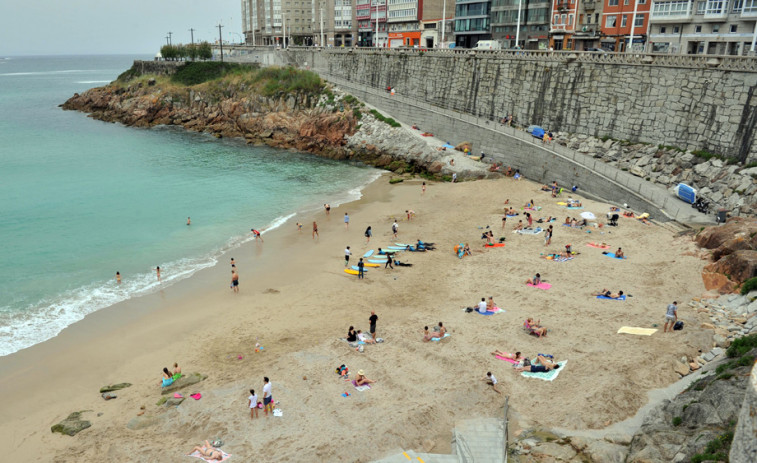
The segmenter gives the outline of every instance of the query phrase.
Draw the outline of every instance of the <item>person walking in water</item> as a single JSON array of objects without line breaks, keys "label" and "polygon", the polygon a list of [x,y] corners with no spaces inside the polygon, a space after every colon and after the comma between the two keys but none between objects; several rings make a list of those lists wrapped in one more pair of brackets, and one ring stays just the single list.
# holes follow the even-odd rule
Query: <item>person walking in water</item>
[{"label": "person walking in water", "polygon": [[121,284],[121,276],[119,271],[117,271],[116,274],[116,278],[117,284]]},{"label": "person walking in water", "polygon": [[324,206],[326,213],[327,216],[330,215],[330,204],[324,204]]},{"label": "person walking in water", "polygon": [[253,228],[252,230],[251,228],[251,233],[252,233],[256,241],[259,240],[261,241],[259,242],[264,242],[262,238],[261,232]]},{"label": "person walking in water", "polygon": [[231,287],[233,290],[233,292],[238,293],[239,291],[239,277],[237,272],[236,269],[232,269],[231,273],[232,273],[231,283]]},{"label": "person walking in water", "polygon": [[314,241],[317,238],[315,237],[319,237],[318,231],[318,227],[316,221],[313,221],[313,227],[312,236]]},{"label": "person walking in water", "polygon": [[160,283],[161,280],[161,274],[160,267],[158,266],[156,266],[155,272],[156,270],[157,279]]},{"label": "person walking in water", "polygon": [[189,225],[187,226],[191,225],[191,218],[189,217],[188,216],[186,225]]}]

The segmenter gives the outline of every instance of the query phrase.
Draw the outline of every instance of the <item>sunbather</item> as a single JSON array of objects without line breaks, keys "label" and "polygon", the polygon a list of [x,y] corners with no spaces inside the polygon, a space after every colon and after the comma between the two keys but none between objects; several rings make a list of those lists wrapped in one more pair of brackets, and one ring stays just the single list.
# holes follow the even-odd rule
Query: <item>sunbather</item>
[{"label": "sunbather", "polygon": [[440,321],[438,324],[438,326],[434,327],[434,337],[442,338],[446,333],[447,331],[442,322]]},{"label": "sunbather", "polygon": [[357,333],[354,328],[353,326],[350,326],[348,330],[348,334],[346,340],[349,342],[356,342],[357,340]]},{"label": "sunbather", "polygon": [[569,225],[571,224],[571,219],[570,217],[566,217],[564,224]]},{"label": "sunbather", "polygon": [[532,318],[529,317],[524,324],[525,328],[532,333],[540,337],[545,336],[548,330],[544,327],[540,326],[540,321],[534,322]]},{"label": "sunbather", "polygon": [[223,453],[220,449],[214,448],[206,439],[205,445],[201,446],[195,446],[192,450],[188,455],[190,455],[196,451],[200,453],[206,460],[219,460],[219,461],[223,459]]},{"label": "sunbather", "polygon": [[472,256],[472,253],[470,247],[468,243],[466,243],[463,250],[463,254],[465,255]]},{"label": "sunbather", "polygon": [[177,362],[174,363],[173,375],[174,379],[178,379],[178,377],[180,377],[182,372],[180,367],[179,367]]},{"label": "sunbather", "polygon": [[496,350],[490,354],[501,357],[509,359],[516,361],[521,361],[523,358],[521,354],[521,352],[517,352],[514,354],[501,351],[497,350]]},{"label": "sunbather", "polygon": [[493,296],[490,296],[487,301],[486,304],[486,310],[491,312],[496,306],[494,301],[493,300]]},{"label": "sunbather", "polygon": [[537,358],[539,364],[537,365],[533,364],[525,366],[516,366],[516,371],[539,372],[545,372],[560,368],[560,365],[543,356],[544,355],[538,355]]},{"label": "sunbather", "polygon": [[519,220],[518,224],[515,229],[517,231],[523,230],[524,226],[523,225],[523,221],[521,220]]},{"label": "sunbather", "polygon": [[624,295],[624,291],[620,291],[617,293],[611,293],[613,292],[608,289],[604,289],[604,288],[599,292],[595,292],[591,294],[594,296],[602,296],[616,299],[619,298]]},{"label": "sunbather", "polygon": [[359,370],[357,373],[356,381],[356,385],[359,386],[368,385],[376,382],[376,381],[368,379],[365,375],[364,370]]},{"label": "sunbather", "polygon": [[357,339],[367,344],[374,344],[377,342],[371,336],[364,333],[363,334],[361,330],[357,330]]},{"label": "sunbather", "polygon": [[624,253],[621,248],[620,246],[615,253],[615,257],[620,258],[624,258]]},{"label": "sunbather", "polygon": [[536,274],[533,278],[529,278],[526,283],[526,284],[530,284],[536,286],[540,284],[542,280],[541,279],[540,273],[536,273]]},{"label": "sunbather", "polygon": [[434,336],[429,330],[428,326],[426,326],[424,327],[423,336],[423,341],[426,342],[431,341],[431,340]]}]

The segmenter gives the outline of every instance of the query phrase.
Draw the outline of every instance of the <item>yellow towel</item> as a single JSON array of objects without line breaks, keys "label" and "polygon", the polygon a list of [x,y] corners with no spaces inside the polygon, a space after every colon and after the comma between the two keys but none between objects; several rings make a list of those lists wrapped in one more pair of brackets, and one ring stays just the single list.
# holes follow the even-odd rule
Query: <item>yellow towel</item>
[{"label": "yellow towel", "polygon": [[618,329],[618,334],[622,334],[622,333],[626,334],[641,335],[650,336],[655,333],[658,329],[654,329],[635,327],[631,327],[625,326]]}]

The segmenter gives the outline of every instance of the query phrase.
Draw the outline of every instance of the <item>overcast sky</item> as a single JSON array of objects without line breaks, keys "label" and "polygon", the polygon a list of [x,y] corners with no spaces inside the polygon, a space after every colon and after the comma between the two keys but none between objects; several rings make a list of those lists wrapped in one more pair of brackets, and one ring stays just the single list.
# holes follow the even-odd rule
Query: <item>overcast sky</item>
[{"label": "overcast sky", "polygon": [[220,22],[223,26],[223,40],[240,41],[241,29],[241,0],[0,0],[0,56],[72,54],[118,54],[145,53],[154,54],[164,44],[169,31],[173,32],[172,43],[190,43],[190,28],[195,28],[194,41],[212,41],[218,39],[218,30],[215,26]]}]

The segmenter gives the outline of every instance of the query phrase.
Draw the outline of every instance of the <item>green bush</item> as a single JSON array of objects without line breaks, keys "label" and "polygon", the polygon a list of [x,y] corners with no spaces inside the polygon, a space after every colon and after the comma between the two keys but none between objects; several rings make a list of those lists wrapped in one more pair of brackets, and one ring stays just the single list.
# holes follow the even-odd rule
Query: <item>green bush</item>
[{"label": "green bush", "polygon": [[387,118],[377,111],[377,110],[373,109],[369,112],[378,120],[384,122],[389,125],[393,127],[400,127],[401,125],[393,119],[391,118]]},{"label": "green bush", "polygon": [[361,111],[357,108],[353,108],[353,115],[355,119],[360,120],[362,119],[362,115]]},{"label": "green bush", "polygon": [[673,418],[672,422],[673,426],[679,426],[682,422],[682,418],[679,416],[677,416]]},{"label": "green bush", "polygon": [[358,101],[354,96],[347,94],[349,95],[344,96],[342,100],[346,103],[352,105],[357,103]]},{"label": "green bush", "polygon": [[757,346],[757,334],[751,334],[741,338],[735,339],[726,351],[726,355],[731,358],[744,356],[750,351]]},{"label": "green bush", "polygon": [[133,66],[131,68],[125,71],[118,76],[117,81],[120,82],[127,82],[133,79],[141,76],[141,72]]},{"label": "green bush", "polygon": [[175,74],[170,78],[173,82],[189,86],[199,84],[220,78],[233,71],[240,71],[242,66],[236,63],[206,62],[189,62],[179,68]]},{"label": "green bush", "polygon": [[741,295],[745,295],[749,293],[749,292],[753,290],[757,290],[757,277],[753,277],[753,278],[748,279],[742,283],[740,291]]},{"label": "green bush", "polygon": [[283,94],[300,93],[315,95],[325,93],[330,96],[331,104],[333,104],[333,94],[329,91],[324,91],[324,83],[318,75],[310,71],[306,71],[298,70],[292,67],[280,68],[272,67],[259,70],[253,81],[260,82],[264,82],[262,93],[266,96],[270,97]]}]

